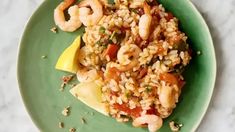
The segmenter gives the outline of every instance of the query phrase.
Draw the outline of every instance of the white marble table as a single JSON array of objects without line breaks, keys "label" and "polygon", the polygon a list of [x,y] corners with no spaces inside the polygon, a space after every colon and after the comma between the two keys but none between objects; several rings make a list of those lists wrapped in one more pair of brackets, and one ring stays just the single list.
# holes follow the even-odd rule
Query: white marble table
[{"label": "white marble table", "polygon": [[[235,0],[228,0],[224,1],[218,0],[193,0],[193,2],[198,8],[209,25],[214,41],[215,48],[217,56],[218,68],[217,80],[214,94],[209,108],[207,113],[197,131],[200,132],[235,132],[235,88],[235,61],[234,57],[235,51]],[[1,0],[0,7],[0,23],[1,27],[0,32],[0,56],[2,57],[0,63],[0,132],[37,132],[38,130],[32,122],[23,105],[18,88],[16,76],[17,47],[26,22],[35,9],[38,7],[43,0]]]}]

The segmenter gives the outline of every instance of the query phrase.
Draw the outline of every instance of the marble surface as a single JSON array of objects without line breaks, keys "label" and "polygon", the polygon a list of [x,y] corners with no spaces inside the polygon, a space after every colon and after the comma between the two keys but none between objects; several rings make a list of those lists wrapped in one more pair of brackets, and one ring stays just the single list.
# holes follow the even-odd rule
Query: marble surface
[{"label": "marble surface", "polygon": [[[208,110],[197,131],[200,132],[235,132],[235,124],[234,126],[235,118],[235,88],[234,90],[235,82],[235,62],[234,58],[235,46],[235,0],[228,0],[224,1],[218,0],[192,0],[204,17],[209,26],[214,42],[217,58],[218,67],[216,84],[214,94]],[[43,0],[1,0],[0,9],[0,23],[1,27],[0,34],[0,56],[2,56],[0,63],[0,132],[35,132],[39,131],[32,122],[24,107],[18,88],[16,76],[17,49],[21,35],[24,29],[25,24],[31,15]]]}]

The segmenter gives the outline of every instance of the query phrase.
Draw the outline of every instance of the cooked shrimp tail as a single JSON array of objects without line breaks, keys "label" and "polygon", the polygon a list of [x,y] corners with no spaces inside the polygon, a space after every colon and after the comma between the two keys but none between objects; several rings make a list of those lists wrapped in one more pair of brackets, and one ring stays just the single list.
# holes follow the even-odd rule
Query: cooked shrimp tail
[{"label": "cooked shrimp tail", "polygon": [[[74,3],[74,0],[66,0],[62,2],[56,7],[56,9],[54,11],[54,19],[55,23],[61,30],[69,32],[72,32],[78,29],[82,24],[80,20],[79,19],[79,14],[78,9],[79,9],[77,5],[72,6],[70,5]],[[70,18],[67,22],[65,19],[64,10],[68,9],[67,8],[69,8],[68,11],[69,16],[70,14]]]},{"label": "cooked shrimp tail", "polygon": [[[82,23],[86,26],[92,26],[98,23],[99,21],[103,16],[103,8],[101,3],[97,0],[85,0],[83,1],[78,4],[79,10],[80,14],[79,12],[79,17]],[[87,10],[90,8],[87,8],[88,6],[91,7],[93,13],[91,15],[91,10]]]},{"label": "cooked shrimp tail", "polygon": [[137,127],[141,127],[143,124],[147,124],[148,126],[149,131],[151,132],[155,132],[160,128],[161,128],[163,122],[162,118],[159,117],[155,115],[143,115],[139,117],[137,117],[137,118],[133,120],[133,126]]},{"label": "cooked shrimp tail", "polygon": [[144,1],[143,6],[145,14],[140,17],[139,24],[139,33],[140,37],[144,40],[147,40],[149,36],[150,32],[150,29],[152,18],[150,11],[150,6],[145,2]]},{"label": "cooked shrimp tail", "polygon": [[78,71],[77,72],[77,78],[79,82],[91,82],[96,80],[96,79],[100,78],[100,77],[96,69],[93,69],[89,70],[88,68],[84,67],[80,67]]},{"label": "cooked shrimp tail", "polygon": [[117,58],[119,63],[120,63],[120,66],[117,68],[121,71],[125,71],[129,70],[137,65],[139,62],[138,60],[139,54],[141,51],[141,50],[137,45],[133,44],[127,44],[123,46],[122,46],[119,50],[117,54]]}]

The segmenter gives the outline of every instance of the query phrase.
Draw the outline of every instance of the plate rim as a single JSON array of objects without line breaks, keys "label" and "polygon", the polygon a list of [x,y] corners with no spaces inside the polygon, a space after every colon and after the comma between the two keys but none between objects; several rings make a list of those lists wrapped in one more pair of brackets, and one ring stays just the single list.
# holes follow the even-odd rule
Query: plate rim
[{"label": "plate rim", "polygon": [[20,39],[18,43],[17,56],[16,73],[17,79],[18,89],[20,93],[21,99],[23,103],[24,107],[24,110],[25,108],[32,122],[36,127],[37,129],[41,131],[41,127],[40,129],[39,125],[33,115],[31,111],[30,112],[30,107],[25,98],[25,97],[20,79],[20,57],[22,46],[23,40],[25,37],[26,31],[29,27],[28,28],[29,23],[33,20],[32,19],[36,14],[39,10],[39,9],[45,5],[48,0],[43,0],[38,7],[35,8],[33,12],[30,16],[26,21],[23,27],[23,31],[20,36]]},{"label": "plate rim", "polygon": [[197,16],[201,19],[201,23],[202,23],[206,31],[208,36],[207,36],[212,49],[212,51],[213,57],[212,55],[213,60],[212,61],[213,65],[211,67],[213,72],[211,74],[213,78],[212,79],[211,87],[209,91],[210,92],[208,96],[207,95],[207,100],[206,100],[202,109],[203,109],[201,116],[198,119],[198,120],[192,128],[192,132],[196,131],[202,121],[205,116],[206,112],[207,113],[209,106],[211,102],[215,87],[215,85],[217,74],[217,66],[216,57],[215,48],[212,37],[211,33],[209,29],[209,27],[202,15],[196,7],[190,0],[186,0],[195,12]]}]

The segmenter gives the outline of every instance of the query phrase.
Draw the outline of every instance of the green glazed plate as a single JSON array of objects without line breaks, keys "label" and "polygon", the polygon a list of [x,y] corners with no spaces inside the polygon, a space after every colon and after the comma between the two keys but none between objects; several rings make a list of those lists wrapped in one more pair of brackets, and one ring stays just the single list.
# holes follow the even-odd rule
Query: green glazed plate
[{"label": "green glazed plate", "polygon": [[[66,132],[70,128],[74,127],[80,132],[146,132],[148,129],[140,128],[136,128],[132,127],[131,123],[118,123],[116,120],[96,112],[72,96],[69,92],[69,86],[65,88],[65,92],[60,92],[59,90],[61,82],[60,78],[67,73],[56,71],[54,67],[58,58],[65,48],[69,46],[76,36],[83,33],[84,27],[73,33],[68,33],[60,31],[56,35],[49,30],[54,26],[53,13],[54,8],[61,2],[58,0],[45,0],[42,4],[32,16],[27,25],[19,48],[18,65],[18,80],[21,93],[26,107],[34,122],[41,131],[46,132]],[[216,62],[213,44],[210,33],[206,24],[202,17],[189,0],[159,0],[167,10],[172,12],[180,21],[180,28],[186,33],[189,38],[189,43],[194,51],[201,51],[201,56],[194,56],[190,64],[184,74],[187,83],[183,90],[180,101],[170,117],[164,120],[164,124],[160,131],[161,132],[169,132],[170,130],[168,123],[172,120],[185,124],[180,131],[185,132],[195,131],[203,117],[209,104],[213,91],[216,75]],[[71,106],[71,111],[70,116],[65,117],[60,113],[66,106]],[[60,121],[64,122],[65,127],[61,129],[57,126]],[[82,124],[81,119],[83,116],[86,120],[87,124]],[[46,56],[46,58],[41,58],[42,56]],[[94,115],[90,114],[94,111]]]}]

